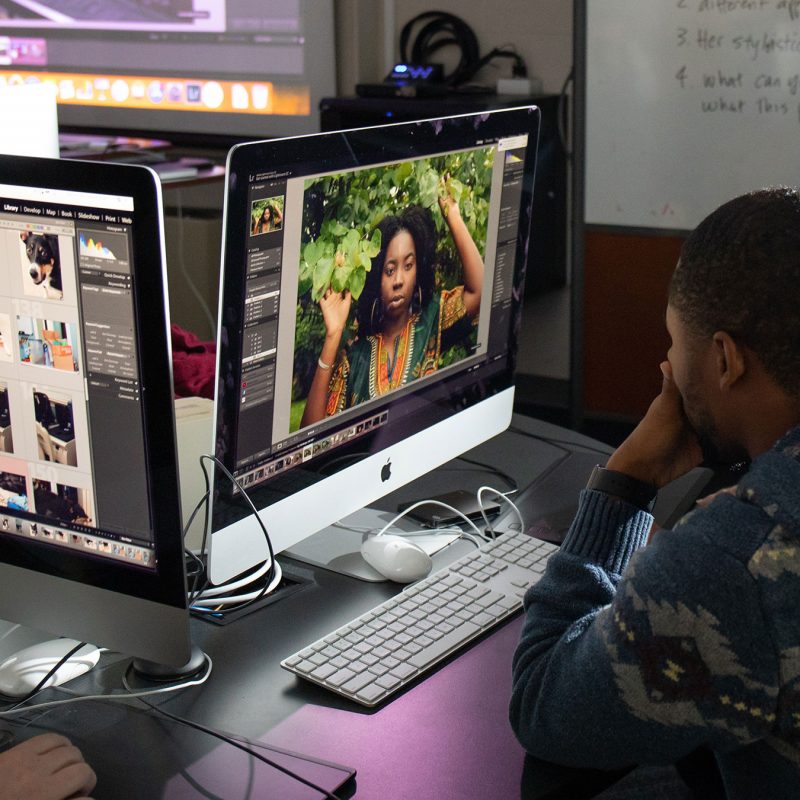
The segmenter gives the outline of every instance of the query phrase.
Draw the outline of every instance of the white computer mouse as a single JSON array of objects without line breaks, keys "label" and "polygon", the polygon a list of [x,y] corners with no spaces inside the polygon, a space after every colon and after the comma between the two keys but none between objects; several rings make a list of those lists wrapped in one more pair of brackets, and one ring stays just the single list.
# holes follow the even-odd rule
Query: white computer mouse
[{"label": "white computer mouse", "polygon": [[377,535],[368,537],[361,545],[361,553],[365,561],[376,570],[387,578],[398,583],[410,583],[420,579],[430,572],[432,564],[430,556],[418,546],[404,537],[393,535]]},{"label": "white computer mouse", "polygon": [[[81,643],[72,639],[60,638],[37,643],[22,649],[5,659],[0,665],[0,693],[9,697],[23,697],[33,690],[45,676],[66,654]],[[85,645],[67,660],[48,681],[47,686],[53,686],[62,684],[85,673],[96,665],[99,659],[100,651],[92,645]]]}]

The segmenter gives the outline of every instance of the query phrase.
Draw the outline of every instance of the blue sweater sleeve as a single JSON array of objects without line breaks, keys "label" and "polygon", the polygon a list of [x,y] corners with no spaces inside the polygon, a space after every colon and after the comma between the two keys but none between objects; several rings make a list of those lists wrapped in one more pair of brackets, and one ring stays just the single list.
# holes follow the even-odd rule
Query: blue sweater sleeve
[{"label": "blue sweater sleeve", "polygon": [[526,621],[514,659],[510,720],[522,745],[535,756],[566,765],[609,769],[640,763],[668,763],[703,745],[725,751],[766,736],[775,719],[779,678],[777,658],[761,613],[757,586],[740,559],[718,547],[704,533],[703,517],[719,527],[715,506],[688,516],[681,528],[658,532],[645,548],[652,516],[600,492],[583,491],[577,516],[559,552],[551,557],[544,576],[525,596]]}]

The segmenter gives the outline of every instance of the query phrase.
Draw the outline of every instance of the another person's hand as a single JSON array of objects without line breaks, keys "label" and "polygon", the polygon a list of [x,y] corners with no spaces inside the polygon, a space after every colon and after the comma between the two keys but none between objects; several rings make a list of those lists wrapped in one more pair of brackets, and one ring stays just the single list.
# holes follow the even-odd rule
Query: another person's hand
[{"label": "another person's hand", "polygon": [[660,365],[663,377],[661,393],[654,399],[641,422],[608,460],[607,467],[656,486],[660,488],[701,463],[703,457],[700,443],[684,412],[681,396],[672,378],[671,365],[666,361]]},{"label": "another person's hand", "polygon": [[48,733],[30,739],[0,754],[0,800],[88,800],[88,794],[96,786],[96,777],[78,749],[64,736]]},{"label": "another person's hand", "polygon": [[352,299],[349,289],[342,293],[334,291],[329,287],[320,301],[320,306],[323,316],[327,335],[331,337],[336,336],[341,336],[349,315]]}]

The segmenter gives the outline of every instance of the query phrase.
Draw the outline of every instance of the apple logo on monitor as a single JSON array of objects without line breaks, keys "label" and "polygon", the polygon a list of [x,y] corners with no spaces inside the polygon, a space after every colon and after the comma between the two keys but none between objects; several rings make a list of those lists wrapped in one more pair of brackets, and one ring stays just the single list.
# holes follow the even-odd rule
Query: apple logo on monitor
[{"label": "apple logo on monitor", "polygon": [[389,480],[391,476],[391,461],[389,458],[386,463],[382,467],[380,475],[382,483]]}]

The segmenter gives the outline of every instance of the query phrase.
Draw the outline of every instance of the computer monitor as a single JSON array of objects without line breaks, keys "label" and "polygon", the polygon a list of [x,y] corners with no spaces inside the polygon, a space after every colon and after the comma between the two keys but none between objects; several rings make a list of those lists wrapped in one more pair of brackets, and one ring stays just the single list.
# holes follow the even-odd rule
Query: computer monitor
[{"label": "computer monitor", "polygon": [[[0,156],[0,329],[11,347],[0,349],[0,379],[6,412],[0,459],[0,619],[103,646],[159,664],[181,666],[191,659],[176,458],[171,359],[159,180],[146,168],[111,164]],[[53,360],[35,363],[24,359],[23,340],[6,334],[21,329],[70,331],[68,363],[61,369],[56,359],[66,340],[52,337]]]},{"label": "computer monitor", "polygon": [[[275,553],[284,550],[507,428],[512,414],[516,341],[527,252],[540,113],[536,106],[246,144],[232,148],[227,161],[219,326],[216,454],[250,494],[269,532]],[[243,572],[268,555],[263,535],[240,494],[219,471],[215,489],[209,572],[215,584]],[[332,308],[329,327],[324,323],[323,306]]]},{"label": "computer monitor", "polygon": [[318,131],[318,108],[321,97],[336,95],[333,0],[106,0],[102,3],[83,0],[6,0],[0,4],[0,84],[45,81],[57,88],[60,127],[82,131],[165,136],[176,141],[205,144],[214,136],[225,142]]}]

